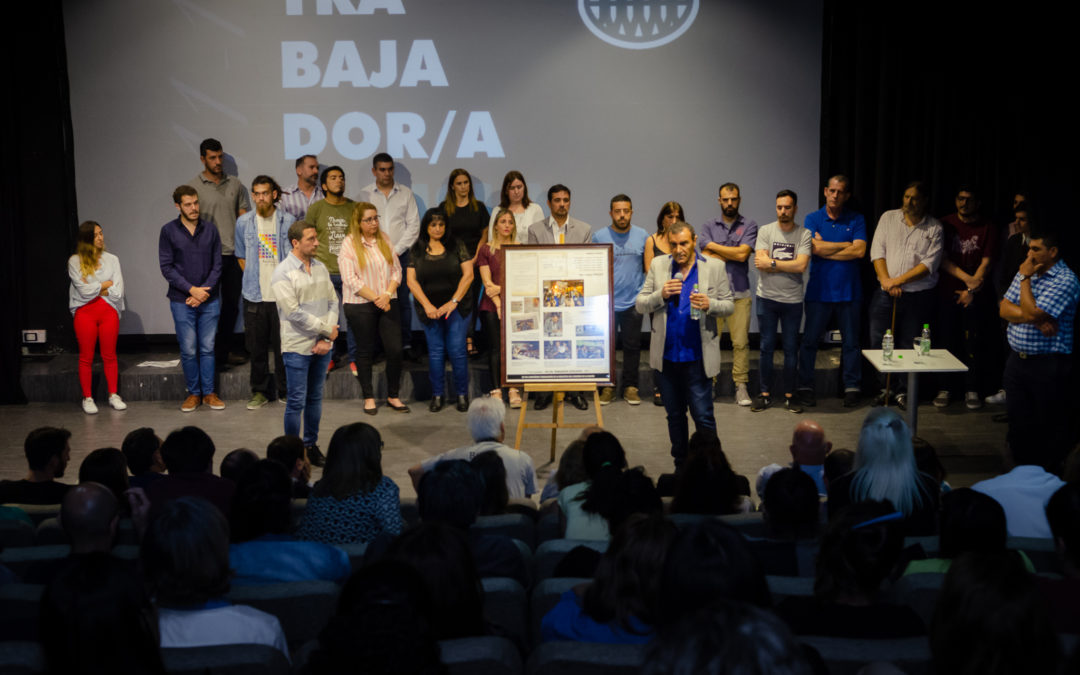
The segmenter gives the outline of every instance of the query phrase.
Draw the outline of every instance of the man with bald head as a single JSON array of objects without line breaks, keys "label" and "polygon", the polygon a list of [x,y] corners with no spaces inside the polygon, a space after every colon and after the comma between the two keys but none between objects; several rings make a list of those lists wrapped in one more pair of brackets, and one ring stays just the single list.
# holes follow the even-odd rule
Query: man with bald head
[{"label": "man with bald head", "polygon": [[85,482],[69,489],[62,500],[59,518],[60,524],[69,539],[71,547],[69,555],[64,558],[42,560],[32,565],[25,573],[23,581],[32,584],[48,584],[65,569],[89,555],[110,555],[119,519],[118,501],[110,489],[101,483]]},{"label": "man with bald head", "polygon": [[[825,433],[820,424],[812,420],[802,420],[795,428],[789,449],[792,457],[791,467],[800,469],[814,480],[819,495],[827,495],[827,490],[824,483],[824,466],[825,458],[833,445],[825,439]],[[763,498],[765,486],[770,476],[784,467],[774,463],[766,466],[759,470],[757,481],[759,499]]]}]

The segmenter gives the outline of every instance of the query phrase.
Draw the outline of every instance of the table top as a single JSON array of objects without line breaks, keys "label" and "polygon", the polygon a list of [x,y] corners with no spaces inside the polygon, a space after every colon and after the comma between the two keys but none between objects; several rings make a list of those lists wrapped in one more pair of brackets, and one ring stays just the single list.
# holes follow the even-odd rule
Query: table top
[{"label": "table top", "polygon": [[917,364],[914,360],[915,353],[913,349],[894,349],[892,361],[884,364],[881,349],[864,349],[861,354],[880,372],[887,373],[920,373],[924,372],[931,373],[966,372],[969,368],[946,349],[931,349],[929,355],[922,358]]}]

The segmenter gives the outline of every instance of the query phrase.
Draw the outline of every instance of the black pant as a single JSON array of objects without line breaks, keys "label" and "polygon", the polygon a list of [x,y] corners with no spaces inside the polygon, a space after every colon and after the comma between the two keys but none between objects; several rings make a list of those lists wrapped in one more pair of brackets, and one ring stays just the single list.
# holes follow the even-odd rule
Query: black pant
[{"label": "black pant", "polygon": [[492,389],[499,389],[502,381],[501,366],[501,323],[496,312],[484,310],[480,312],[481,325],[488,345],[488,363],[492,379]]},{"label": "black pant", "polygon": [[[987,366],[992,363],[990,346],[998,339],[993,330],[997,324],[993,293],[988,288],[978,292],[970,305],[966,307],[956,304],[955,297],[938,296],[937,327],[932,326],[932,343],[947,349],[969,367],[966,373],[944,375],[939,377],[939,389],[948,390],[953,393],[970,391],[979,392],[986,390]],[[909,348],[907,343],[896,348]]]},{"label": "black pant", "polygon": [[614,317],[620,337],[623,354],[622,383],[623,391],[627,387],[637,388],[639,384],[640,350],[640,344],[642,332],[642,316],[633,306],[625,310],[615,312]]},{"label": "black pant", "polygon": [[[240,267],[235,255],[222,255],[222,269],[219,283],[220,289],[221,307],[215,340],[215,356],[219,368],[226,363],[228,355],[233,348],[233,340],[235,333],[235,326],[240,307],[243,271]],[[252,264],[258,264],[257,258],[252,258]]]},{"label": "black pant", "polygon": [[1075,416],[1075,410],[1069,410],[1075,404],[1069,393],[1071,356],[1064,354],[1049,354],[1031,355],[1024,358],[1013,350],[1007,360],[1003,377],[1010,434],[1034,435],[1040,439],[1038,445],[1048,451],[1045,458],[1049,468],[1053,469],[1065,456],[1069,448],[1072,422],[1070,418]]},{"label": "black pant", "polygon": [[354,333],[357,346],[357,367],[363,398],[373,398],[372,371],[376,331],[381,339],[387,360],[386,371],[387,376],[388,398],[398,398],[402,367],[402,355],[400,321],[400,314],[395,300],[390,300],[390,307],[388,311],[381,310],[372,302],[360,304],[346,303],[344,309],[350,332]]},{"label": "black pant", "polygon": [[[250,385],[253,393],[261,393],[272,400],[275,392],[274,381],[276,380],[277,398],[284,400],[287,396],[286,375],[280,345],[280,330],[276,302],[252,302],[244,299],[244,318],[245,342],[250,355]],[[274,375],[272,380],[269,368],[269,355],[272,351],[274,358]]]}]

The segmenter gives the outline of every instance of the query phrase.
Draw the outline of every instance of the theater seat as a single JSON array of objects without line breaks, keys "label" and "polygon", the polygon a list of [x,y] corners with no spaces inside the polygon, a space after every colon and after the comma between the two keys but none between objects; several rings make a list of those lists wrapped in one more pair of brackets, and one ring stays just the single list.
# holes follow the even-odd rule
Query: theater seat
[{"label": "theater seat", "polygon": [[290,671],[289,661],[281,651],[266,645],[243,644],[179,648],[162,648],[161,652],[166,671],[171,675],[288,675]]},{"label": "theater seat", "polygon": [[828,667],[830,675],[855,675],[862,667],[871,662],[884,661],[895,665],[908,675],[931,675],[931,657],[928,639],[924,637],[879,640],[812,636],[799,636],[799,641],[815,648],[820,654]]},{"label": "theater seat", "polygon": [[525,589],[513,578],[482,578],[483,596],[483,614],[487,621],[498,626],[523,649],[528,649],[531,645],[528,627],[528,599]]},{"label": "theater seat", "polygon": [[340,588],[333,582],[320,580],[233,587],[226,597],[232,602],[250,606],[273,615],[278,618],[290,649],[316,637],[335,612]]},{"label": "theater seat", "polygon": [[45,656],[41,647],[37,642],[19,641],[2,641],[0,645],[0,673],[7,675],[37,675],[45,672]]},{"label": "theater seat", "polygon": [[550,642],[537,647],[528,659],[525,671],[530,675],[629,675],[638,673],[644,661],[645,645],[616,645],[568,642]]},{"label": "theater seat", "polygon": [[484,636],[439,641],[440,658],[450,675],[519,675],[523,672],[520,653],[508,638]]}]

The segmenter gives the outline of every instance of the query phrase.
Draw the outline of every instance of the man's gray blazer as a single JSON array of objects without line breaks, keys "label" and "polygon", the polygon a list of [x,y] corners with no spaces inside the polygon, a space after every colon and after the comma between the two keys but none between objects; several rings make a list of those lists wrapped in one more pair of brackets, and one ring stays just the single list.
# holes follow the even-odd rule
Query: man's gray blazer
[{"label": "man's gray blazer", "polygon": [[[565,244],[586,244],[592,242],[592,230],[589,224],[568,216],[566,228]],[[528,244],[555,244],[550,225],[550,216],[534,223],[528,228]]]},{"label": "man's gray blazer", "polygon": [[[649,364],[654,370],[662,371],[666,334],[666,312],[668,304],[663,298],[661,291],[664,284],[672,278],[672,255],[659,255],[653,258],[647,277],[635,303],[636,310],[641,314],[654,313],[656,318],[652,323],[652,336],[650,340]],[[698,268],[698,290],[710,297],[710,305],[707,313],[711,318],[731,315],[734,310],[733,296],[730,289],[724,261],[709,257],[703,259],[699,257],[695,264]],[[720,341],[718,328],[716,320],[699,320],[705,375],[711,378],[717,375],[721,368]]]}]

